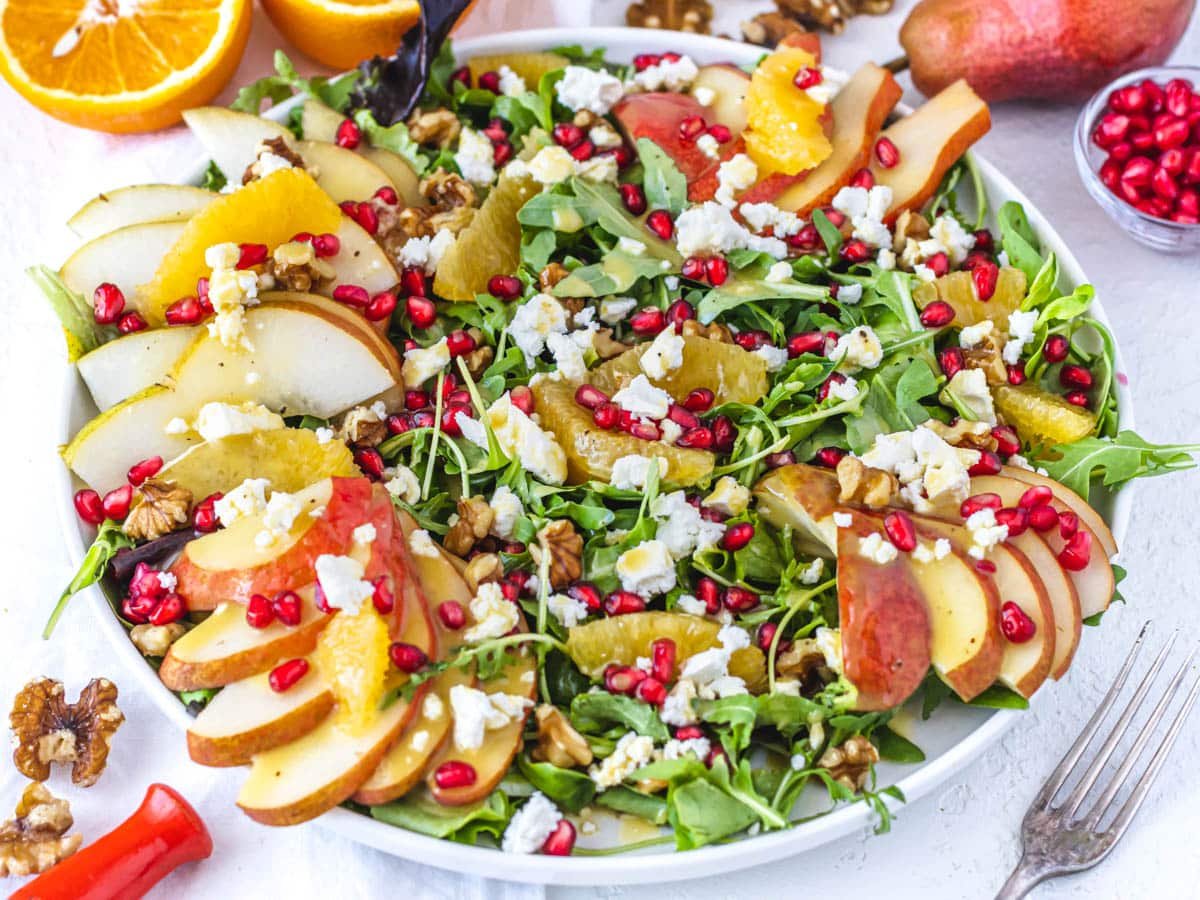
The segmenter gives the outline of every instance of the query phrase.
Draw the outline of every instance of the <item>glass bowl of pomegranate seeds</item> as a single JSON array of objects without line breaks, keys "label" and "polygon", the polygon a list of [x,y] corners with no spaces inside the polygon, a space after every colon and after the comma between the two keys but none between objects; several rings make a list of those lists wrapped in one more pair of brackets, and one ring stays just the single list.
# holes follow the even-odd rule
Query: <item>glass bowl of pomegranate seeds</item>
[{"label": "glass bowl of pomegranate seeds", "polygon": [[1092,97],[1078,119],[1075,140],[1075,158],[1086,189],[1111,217],[1139,242],[1162,252],[1181,253],[1200,251],[1200,67],[1173,66],[1142,69],[1118,79]]}]

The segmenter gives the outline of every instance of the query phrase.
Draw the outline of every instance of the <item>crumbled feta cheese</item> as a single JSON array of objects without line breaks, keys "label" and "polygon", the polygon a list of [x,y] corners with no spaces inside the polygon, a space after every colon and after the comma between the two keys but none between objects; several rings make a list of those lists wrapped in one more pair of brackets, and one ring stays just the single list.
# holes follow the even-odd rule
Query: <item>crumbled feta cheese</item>
[{"label": "crumbled feta cheese", "polygon": [[475,624],[464,633],[464,639],[471,644],[506,635],[518,626],[520,619],[519,611],[516,605],[505,598],[498,583],[490,582],[479,586],[477,593],[469,604],[470,613]]},{"label": "crumbled feta cheese", "polygon": [[398,252],[397,257],[401,265],[407,268],[417,268],[430,275],[434,274],[446,251],[453,245],[455,238],[450,230],[441,227],[433,236],[426,236],[409,238]]},{"label": "crumbled feta cheese", "polygon": [[430,733],[426,730],[422,729],[413,733],[410,740],[410,745],[415,752],[422,753],[428,748],[430,740]]},{"label": "crumbled feta cheese", "polygon": [[518,307],[508,328],[508,336],[524,353],[527,365],[532,367],[536,359],[544,350],[548,336],[555,333],[564,334],[568,331],[566,310],[558,300],[549,294],[539,293]]},{"label": "crumbled feta cheese", "polygon": [[684,613],[697,616],[704,616],[707,612],[707,605],[692,594],[685,594],[677,597],[674,609]]},{"label": "crumbled feta cheese", "polygon": [[668,393],[654,386],[643,374],[639,374],[627,386],[616,392],[611,401],[636,416],[658,420],[667,417],[672,400]]},{"label": "crumbled feta cheese", "polygon": [[524,509],[520,499],[507,485],[501,485],[496,488],[489,503],[493,516],[491,534],[503,540],[512,540],[517,521],[524,513]]},{"label": "crumbled feta cheese", "polygon": [[800,574],[800,583],[806,585],[815,585],[819,583],[824,570],[825,563],[822,558],[815,558]]},{"label": "crumbled feta cheese", "polygon": [[716,98],[716,92],[711,88],[701,85],[693,88],[692,95],[701,106],[707,107],[712,105]]},{"label": "crumbled feta cheese", "polygon": [[583,382],[588,370],[584,353],[591,348],[594,332],[589,330],[581,330],[568,334],[551,333],[546,339],[546,346],[554,358],[558,377],[572,383]]},{"label": "crumbled feta cheese", "polygon": [[[209,278],[208,298],[214,308],[214,319],[207,324],[208,335],[218,340],[227,348],[253,350],[253,346],[245,332],[245,308],[258,304],[258,275],[252,271],[240,271],[228,268],[213,268]],[[232,265],[236,265],[236,257]]]},{"label": "crumbled feta cheese", "polygon": [[707,157],[714,160],[719,159],[720,155],[719,143],[713,135],[706,133],[702,133],[695,141],[696,147]]},{"label": "crumbled feta cheese", "polygon": [[662,457],[648,457],[636,454],[630,454],[618,458],[613,463],[609,481],[613,487],[623,490],[639,490],[645,487],[649,474],[651,465],[658,467],[659,479],[664,478],[668,470],[668,461]]},{"label": "crumbled feta cheese", "polygon": [[783,368],[787,363],[789,359],[789,355],[786,348],[780,348],[769,344],[765,344],[752,352],[766,363],[767,371],[771,373],[777,372]]},{"label": "crumbled feta cheese", "polygon": [[841,673],[843,669],[842,641],[839,629],[824,627],[819,627],[814,635],[817,646],[824,656],[827,667],[836,672]]},{"label": "crumbled feta cheese", "polygon": [[588,137],[598,150],[612,149],[619,146],[623,143],[621,136],[606,122],[602,121],[589,129]]},{"label": "crumbled feta cheese", "polygon": [[781,238],[790,236],[799,232],[803,226],[803,221],[793,212],[784,210],[770,202],[741,203],[738,211],[749,228],[759,233],[770,226],[775,237]]},{"label": "crumbled feta cheese", "polygon": [[562,818],[561,813],[552,801],[539,791],[535,791],[512,816],[504,832],[501,844],[503,852],[521,854],[532,854],[538,852],[549,837],[555,830]]},{"label": "crumbled feta cheese", "polygon": [[861,325],[840,336],[835,347],[830,354],[830,358],[838,362],[838,368],[853,371],[860,369],[872,369],[878,367],[883,357],[882,344],[873,329],[868,325]]},{"label": "crumbled feta cheese", "polygon": [[936,280],[937,276],[933,269],[924,264],[917,264],[913,270],[918,279],[926,283],[930,283]]},{"label": "crumbled feta cheese", "polygon": [[838,289],[837,300],[841,305],[857,305],[861,300],[863,292],[863,287],[861,283],[842,284]]},{"label": "crumbled feta cheese", "polygon": [[451,359],[447,339],[443,337],[427,348],[414,348],[405,352],[402,373],[405,384],[411,387],[415,387],[434,377],[448,365]]},{"label": "crumbled feta cheese", "polygon": [[437,693],[428,693],[422,703],[421,713],[424,718],[430,721],[440,721],[445,712],[445,706],[441,698]]},{"label": "crumbled feta cheese", "polygon": [[393,475],[384,485],[390,495],[410,505],[419,502],[421,495],[421,485],[415,473],[405,465],[399,464],[395,467]]},{"label": "crumbled feta cheese", "polygon": [[718,186],[714,195],[716,201],[727,208],[736,205],[735,194],[748,189],[758,180],[758,167],[747,154],[739,153],[719,165],[717,173]]},{"label": "crumbled feta cheese", "polygon": [[713,509],[726,516],[737,516],[742,514],[749,506],[751,499],[751,491],[731,476],[723,476],[717,482],[710,494],[702,500],[702,506]]},{"label": "crumbled feta cheese", "polygon": [[882,221],[892,203],[893,197],[892,189],[886,185],[876,185],[868,189],[864,188],[847,186],[840,189],[833,199],[832,207],[850,218],[853,229],[853,237],[873,246],[890,247],[892,240],[891,233]]},{"label": "crumbled feta cheese", "polygon": [[220,402],[210,402],[201,407],[191,428],[205,441],[214,441],[227,436],[278,429],[285,427],[283,418],[260,404],[249,402],[236,406]]},{"label": "crumbled feta cheese", "polygon": [[746,688],[743,679],[728,674],[728,664],[733,653],[750,645],[749,635],[745,630],[733,625],[725,625],[718,634],[719,646],[694,654],[685,661],[680,679],[693,681],[699,696],[708,699],[746,693]]},{"label": "crumbled feta cheese", "polygon": [[852,401],[858,397],[860,392],[857,380],[852,376],[846,375],[843,381],[834,380],[829,383],[829,387],[828,396],[842,402],[848,402]]},{"label": "crumbled feta cheese", "polygon": [[318,582],[324,594],[329,607],[342,610],[347,615],[355,615],[361,608],[363,603],[371,598],[374,588],[372,584],[364,579],[364,565],[352,557],[323,554],[317,558],[314,566]]},{"label": "crumbled feta cheese", "polygon": [[817,84],[805,89],[806,94],[817,103],[827,107],[849,80],[849,74],[829,66],[819,66],[822,80]]},{"label": "crumbled feta cheese", "polygon": [[[560,484],[565,480],[567,467],[565,453],[552,434],[544,430],[520,409],[512,404],[510,395],[506,392],[489,407],[486,417],[503,452],[511,459],[518,459],[528,472],[546,483]],[[463,436],[485,450],[489,449],[486,434],[480,424],[460,413],[456,420],[460,427],[467,423],[474,427],[463,427]]]},{"label": "crumbled feta cheese", "polygon": [[617,245],[617,249],[630,255],[638,257],[645,255],[647,248],[646,244],[641,241],[625,236],[621,236],[618,240]]},{"label": "crumbled feta cheese", "polygon": [[994,509],[984,508],[977,511],[967,518],[965,525],[971,535],[972,545],[968,550],[968,554],[976,559],[983,559],[992,548],[1005,540],[1008,536],[1008,526],[997,523]]},{"label": "crumbled feta cheese", "polygon": [[919,426],[911,431],[876,436],[872,447],[860,457],[865,465],[893,473],[901,484],[901,494],[919,512],[929,511],[933,502],[943,497],[959,503],[968,496],[970,484],[968,469],[979,460],[979,451],[952,447],[928,427]]},{"label": "crumbled feta cheese", "polygon": [[894,561],[898,555],[898,550],[890,541],[886,540],[878,533],[873,533],[859,540],[859,555],[880,565]]},{"label": "crumbled feta cheese", "polygon": [[1035,310],[1024,312],[1017,309],[1008,316],[1008,330],[1009,340],[1005,343],[1002,353],[1003,360],[1006,364],[1014,366],[1018,364],[1026,346],[1034,340],[1035,326],[1040,314]]},{"label": "crumbled feta cheese", "polygon": [[722,523],[709,521],[702,516],[697,508],[688,503],[685,491],[676,491],[668,494],[660,494],[652,503],[650,511],[657,524],[656,542],[665,545],[671,556],[677,560],[687,557],[697,550],[711,547],[717,544],[724,535],[725,527]]},{"label": "crumbled feta cheese", "polygon": [[449,699],[453,717],[453,741],[458,750],[473,750],[482,746],[485,732],[504,727],[514,720],[524,717],[525,711],[534,704],[528,697],[499,693],[489,693],[460,684],[450,688]]},{"label": "crumbled feta cheese", "polygon": [[408,539],[409,548],[414,555],[430,558],[440,558],[440,553],[438,547],[432,540],[428,531],[424,529],[416,529],[410,535]]},{"label": "crumbled feta cheese", "polygon": [[994,323],[987,318],[978,323],[962,328],[959,334],[959,346],[965,349],[972,349],[978,346],[994,332]]},{"label": "crumbled feta cheese", "polygon": [[895,269],[896,265],[896,256],[893,250],[889,248],[883,248],[879,250],[876,258],[876,262],[880,269],[884,271],[890,271]]},{"label": "crumbled feta cheese", "polygon": [[630,731],[620,738],[612,754],[590,768],[588,773],[597,787],[603,790],[619,785],[630,775],[650,762],[654,752],[654,739]]},{"label": "crumbled feta cheese", "polygon": [[191,429],[186,420],[181,417],[173,417],[164,427],[164,433],[171,435],[180,435],[188,433]]},{"label": "crumbled feta cheese", "polygon": [[599,306],[599,318],[607,324],[614,325],[624,320],[637,306],[637,300],[629,297],[613,297],[602,299]]},{"label": "crumbled feta cheese", "polygon": [[961,264],[975,244],[975,239],[974,235],[966,231],[954,216],[947,214],[936,218],[930,227],[930,234],[929,239],[936,242],[947,254],[953,267]]},{"label": "crumbled feta cheese", "polygon": [[334,437],[334,432],[332,428],[326,427],[319,427],[315,430],[315,434],[318,444],[323,445],[328,444]]},{"label": "crumbled feta cheese", "polygon": [[[698,720],[692,708],[691,701],[697,697],[696,683],[691,678],[681,678],[667,696],[660,711],[660,718],[665,724],[677,727],[693,724]],[[694,613],[700,616],[704,613]]]},{"label": "crumbled feta cheese", "polygon": [[767,283],[780,283],[788,280],[793,274],[793,269],[791,263],[785,260],[781,260],[772,264],[764,278]]},{"label": "crumbled feta cheese", "polygon": [[377,531],[374,525],[370,523],[364,523],[353,530],[352,535],[352,539],[355,544],[366,546],[374,542],[377,537]]},{"label": "crumbled feta cheese", "polygon": [[527,92],[526,84],[523,78],[506,65],[501,65],[498,71],[500,94],[511,97]]},{"label": "crumbled feta cheese", "polygon": [[560,183],[576,173],[577,163],[565,148],[557,145],[552,145],[543,148],[528,162],[528,169],[530,176],[543,185],[550,186]]},{"label": "crumbled feta cheese", "polygon": [[454,161],[464,179],[479,186],[488,186],[495,180],[494,155],[493,146],[488,136],[469,128],[463,128],[460,133],[458,148],[454,155]]},{"label": "crumbled feta cheese", "polygon": [[850,527],[853,522],[852,516],[848,513],[834,512],[832,517],[836,527]]},{"label": "crumbled feta cheese", "polygon": [[673,328],[666,328],[657,335],[639,359],[640,367],[650,379],[659,380],[666,379],[669,374],[682,366],[685,343],[683,337],[677,334]]},{"label": "crumbled feta cheese", "polygon": [[255,538],[256,546],[263,548],[271,546],[289,534],[297,518],[303,510],[302,503],[295,495],[279,491],[272,493],[263,513],[263,530],[259,531]]},{"label": "crumbled feta cheese", "polygon": [[943,538],[938,540],[932,545],[921,543],[917,546],[913,552],[913,557],[919,562],[926,563],[945,558],[951,551],[951,545],[949,541]]},{"label": "crumbled feta cheese", "polygon": [[206,266],[212,270],[225,269],[234,269],[240,258],[240,249],[237,243],[226,242],[221,244],[211,245],[206,249],[204,257]]},{"label": "crumbled feta cheese", "polygon": [[696,78],[699,71],[697,65],[690,57],[683,55],[676,60],[666,59],[637,73],[633,79],[633,84],[647,92],[654,92],[663,90],[671,92],[684,92]]},{"label": "crumbled feta cheese", "polygon": [[599,116],[606,115],[624,94],[624,88],[619,79],[604,71],[595,70],[581,66],[566,66],[563,76],[555,85],[555,93],[560,103],[575,112],[585,109]]},{"label": "crumbled feta cheese", "polygon": [[615,572],[620,580],[623,589],[647,597],[651,597],[673,590],[677,581],[674,560],[666,544],[659,540],[653,539],[641,543],[620,555],[615,565]]},{"label": "crumbled feta cheese", "polygon": [[706,760],[711,750],[711,744],[708,738],[701,737],[683,740],[671,739],[664,744],[662,750],[662,760],[675,760],[690,755],[701,761]]},{"label": "crumbled feta cheese", "polygon": [[985,373],[982,369],[963,369],[958,371],[943,390],[954,397],[962,408],[967,411],[974,420],[992,425],[997,423],[992,395],[988,386]]},{"label": "crumbled feta cheese", "polygon": [[1034,469],[1027,459],[1027,458],[1019,454],[1012,454],[1006,459],[1006,464],[1029,471],[1033,471]]},{"label": "crumbled feta cheese", "polygon": [[586,160],[577,163],[576,172],[583,179],[598,183],[608,182],[613,183],[617,182],[618,168],[616,156],[612,154],[597,154]]},{"label": "crumbled feta cheese", "polygon": [[241,518],[259,515],[266,511],[267,505],[265,493],[270,483],[268,479],[246,479],[237,487],[225,493],[222,498],[214,502],[214,512],[219,522],[226,527]]},{"label": "crumbled feta cheese", "polygon": [[567,628],[573,627],[586,619],[588,614],[588,609],[586,604],[583,600],[577,599],[566,594],[557,593],[550,596],[547,600],[547,607],[549,611],[560,624]]},{"label": "crumbled feta cheese", "polygon": [[659,427],[661,434],[661,443],[668,445],[674,445],[684,433],[684,429],[670,418],[661,420]]},{"label": "crumbled feta cheese", "polygon": [[787,255],[787,246],[781,239],[756,235],[735,220],[729,208],[713,201],[688,208],[678,216],[675,223],[677,248],[683,256],[705,256],[725,253],[737,249],[747,249],[766,253],[776,259],[784,259]]}]

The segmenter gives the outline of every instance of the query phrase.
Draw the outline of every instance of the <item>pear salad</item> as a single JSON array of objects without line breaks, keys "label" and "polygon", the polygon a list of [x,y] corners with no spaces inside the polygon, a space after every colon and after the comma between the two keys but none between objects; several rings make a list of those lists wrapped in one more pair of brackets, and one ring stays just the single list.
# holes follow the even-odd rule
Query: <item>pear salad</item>
[{"label": "pear salad", "polygon": [[[618,62],[579,47],[456,60],[448,42],[416,88],[378,60],[337,79],[301,79],[280,53],[276,74],[243,89],[232,108],[194,108],[185,119],[211,160],[203,184],[131,186],[97,196],[69,221],[83,243],[59,270],[29,270],[62,322],[70,354],[99,411],[61,452],[80,484],[74,506],[95,540],[46,631],[74,592],[100,580],[131,640],[194,716],[186,746],[199,765],[246,768],[238,806],[264,825],[298,824],[341,805],[396,827],[516,853],[585,854],[667,842],[680,850],[791,826],[801,792],[871,805],[886,828],[890,787],[876,784],[875,763],[925,758],[894,716],[911,697],[927,717],[952,704],[1015,708],[1068,671],[1083,635],[1117,596],[1116,542],[1089,494],[1192,465],[1190,445],[1152,445],[1119,425],[1113,336],[1090,314],[1091,286],[1061,287],[1057,263],[1015,202],[990,211],[969,147],[989,129],[989,108],[961,81],[902,118],[894,112],[902,91],[888,70],[869,63],[849,74],[821,65],[819,44],[806,36],[743,68],[666,52]],[[645,821],[644,839],[623,845],[599,826],[609,813]],[[287,115],[259,116],[262,105],[287,101]]]}]

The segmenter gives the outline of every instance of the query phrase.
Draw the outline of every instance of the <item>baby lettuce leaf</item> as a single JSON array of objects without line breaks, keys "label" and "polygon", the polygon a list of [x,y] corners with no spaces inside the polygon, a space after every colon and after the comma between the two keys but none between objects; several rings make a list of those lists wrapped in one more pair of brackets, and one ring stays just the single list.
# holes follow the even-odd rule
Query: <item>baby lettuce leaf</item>
[{"label": "baby lettuce leaf", "polygon": [[56,315],[68,339],[69,360],[73,361],[118,336],[117,328],[98,324],[95,320],[91,304],[81,295],[68,288],[55,272],[44,266],[33,266],[25,271],[28,276],[41,291]]},{"label": "baby lettuce leaf", "polygon": [[1091,479],[1099,471],[1104,485],[1111,488],[1139,477],[1151,477],[1194,467],[1196,463],[1191,454],[1200,452],[1200,444],[1154,445],[1130,430],[1122,430],[1113,438],[1089,437],[1071,444],[1056,445],[1049,454],[1057,458],[1040,461],[1051,477],[1078,493],[1084,499],[1088,498]]},{"label": "baby lettuce leaf", "polygon": [[644,180],[643,185],[648,206],[652,209],[666,209],[674,217],[683,211],[687,203],[687,180],[671,158],[656,144],[647,138],[639,138],[637,142],[637,151],[644,170]]},{"label": "baby lettuce leaf", "polygon": [[371,816],[380,821],[433,837],[473,844],[480,835],[486,833],[499,840],[511,815],[511,805],[505,794],[498,790],[479,803],[463,806],[443,806],[432,799],[425,790],[420,790],[392,803],[370,808]]},{"label": "baby lettuce leaf", "polygon": [[666,824],[668,816],[666,800],[658,795],[645,794],[622,785],[607,789],[596,796],[595,803],[618,812],[634,815],[660,826]]},{"label": "baby lettuce leaf", "polygon": [[360,110],[354,114],[354,120],[372,146],[394,152],[404,158],[418,176],[424,174],[429,165],[429,160],[420,150],[419,145],[411,138],[407,126],[403,121],[386,127],[379,124],[369,110]]},{"label": "baby lettuce leaf", "polygon": [[49,638],[69,601],[75,594],[96,583],[103,575],[111,559],[120,549],[134,546],[134,541],[125,535],[120,525],[112,520],[106,520],[99,527],[97,534],[72,580],[62,593],[47,622],[42,635],[45,640]]},{"label": "baby lettuce leaf", "polygon": [[596,784],[583,772],[559,767],[547,762],[535,762],[523,754],[518,759],[519,768],[529,782],[559,806],[570,812],[577,813],[593,800],[596,792]]},{"label": "baby lettuce leaf", "polygon": [[924,752],[915,744],[885,725],[876,731],[873,737],[882,759],[900,763],[916,763],[923,762],[926,758]]},{"label": "baby lettuce leaf", "polygon": [[1035,281],[1043,265],[1039,242],[1029,223],[1025,212],[1021,204],[1015,201],[1008,201],[999,208],[997,217],[1003,248],[1009,258],[1010,263],[1025,272],[1030,285]]},{"label": "baby lettuce leaf", "polygon": [[571,703],[571,717],[577,726],[586,731],[596,731],[596,725],[616,723],[641,735],[650,737],[659,742],[664,742],[670,738],[670,734],[653,707],[645,703],[626,696],[598,692],[578,694]]},{"label": "baby lettuce leaf", "polygon": [[261,113],[263,101],[269,101],[272,106],[288,99],[295,94],[307,95],[320,100],[335,110],[344,111],[358,78],[358,72],[345,73],[333,78],[316,77],[308,78],[301,77],[284,51],[276,50],[274,57],[275,75],[264,77],[241,88],[231,106],[234,110],[256,115]]}]

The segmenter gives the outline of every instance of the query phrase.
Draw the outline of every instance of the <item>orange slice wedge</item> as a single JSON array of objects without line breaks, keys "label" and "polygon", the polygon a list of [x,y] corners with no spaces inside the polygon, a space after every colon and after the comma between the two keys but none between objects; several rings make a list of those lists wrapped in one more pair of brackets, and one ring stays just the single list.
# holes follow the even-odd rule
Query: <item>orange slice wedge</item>
[{"label": "orange slice wedge", "polygon": [[375,55],[386,56],[395,53],[404,33],[417,22],[420,12],[417,0],[343,0],[263,0],[262,6],[271,20],[287,40],[316,61],[336,69],[348,69]]},{"label": "orange slice wedge", "polygon": [[6,0],[0,8],[0,75],[35,107],[69,124],[119,133],[155,130],[178,122],[184,109],[209,102],[234,74],[250,33],[251,0]]}]

